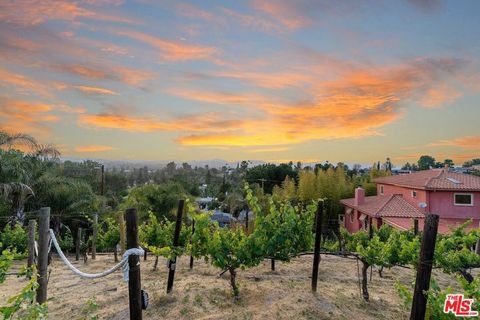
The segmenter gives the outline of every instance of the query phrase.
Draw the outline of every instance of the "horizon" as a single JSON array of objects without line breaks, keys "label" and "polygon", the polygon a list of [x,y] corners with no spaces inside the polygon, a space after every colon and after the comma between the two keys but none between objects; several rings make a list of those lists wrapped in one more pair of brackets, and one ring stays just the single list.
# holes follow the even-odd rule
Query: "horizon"
[{"label": "horizon", "polygon": [[338,2],[302,0],[294,3],[285,0],[224,3],[212,2],[131,1],[113,0],[53,1],[27,2],[4,1],[0,3],[0,130],[31,134],[43,143],[52,143],[58,146],[64,158],[99,159],[111,161],[205,161],[225,161],[233,163],[247,159],[275,163],[285,162],[370,164],[390,157],[395,166],[416,162],[421,155],[431,155],[438,161],[452,158],[457,166],[480,155],[480,134],[477,121],[480,115],[480,42],[478,37],[480,1],[407,0],[393,3],[388,1]]}]

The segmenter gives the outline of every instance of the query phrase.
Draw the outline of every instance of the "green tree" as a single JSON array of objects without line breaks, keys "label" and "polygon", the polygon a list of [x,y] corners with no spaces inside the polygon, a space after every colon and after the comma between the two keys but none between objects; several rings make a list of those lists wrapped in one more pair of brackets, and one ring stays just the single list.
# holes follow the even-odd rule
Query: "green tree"
[{"label": "green tree", "polygon": [[245,180],[251,183],[259,183],[264,189],[264,193],[272,194],[273,188],[276,185],[280,185],[285,180],[286,176],[288,176],[294,179],[297,177],[297,171],[293,170],[291,165],[283,163],[279,165],[271,164],[265,164],[253,167],[247,169]]},{"label": "green tree", "polygon": [[475,158],[477,159],[474,159],[467,161],[463,164],[463,167],[469,167],[475,165],[480,165],[480,158]]},{"label": "green tree", "polygon": [[307,171],[301,170],[298,175],[299,182],[298,183],[298,197],[300,201],[305,202],[318,199],[318,195],[317,188],[316,178],[315,174],[311,171]]},{"label": "green tree", "polygon": [[419,171],[420,170],[429,170],[430,168],[434,168],[436,164],[435,160],[436,159],[431,156],[427,155],[422,155],[417,162]]},{"label": "green tree", "polygon": [[452,159],[445,159],[443,162],[443,167],[453,168],[455,164],[454,163]]},{"label": "green tree", "polygon": [[165,218],[173,221],[175,218],[175,211],[174,211],[178,204],[178,200],[185,197],[187,195],[181,184],[174,182],[168,182],[160,185],[154,184],[149,184],[132,188],[129,193],[126,200],[122,205],[123,208],[132,207],[137,208],[141,219],[147,219],[149,212],[153,212],[160,221]]}]

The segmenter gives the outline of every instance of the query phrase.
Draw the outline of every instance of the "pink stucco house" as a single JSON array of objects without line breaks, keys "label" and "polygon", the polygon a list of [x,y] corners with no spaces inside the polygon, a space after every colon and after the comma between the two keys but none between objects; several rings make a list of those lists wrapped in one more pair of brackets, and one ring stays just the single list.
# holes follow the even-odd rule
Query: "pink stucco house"
[{"label": "pink stucco house", "polygon": [[350,232],[355,232],[361,229],[367,229],[370,222],[375,226],[380,227],[384,222],[401,230],[407,230],[413,228],[413,219],[418,219],[420,231],[423,227],[423,222],[426,213],[436,213],[440,216],[439,227],[439,233],[447,233],[452,229],[469,219],[474,221],[468,228],[478,228],[480,221],[480,177],[476,176],[452,172],[447,169],[433,169],[409,174],[384,177],[376,179],[377,189],[377,196],[366,197],[363,189],[358,187],[355,191],[355,198],[344,199],[340,202],[345,205],[345,213],[343,219],[345,228]]}]

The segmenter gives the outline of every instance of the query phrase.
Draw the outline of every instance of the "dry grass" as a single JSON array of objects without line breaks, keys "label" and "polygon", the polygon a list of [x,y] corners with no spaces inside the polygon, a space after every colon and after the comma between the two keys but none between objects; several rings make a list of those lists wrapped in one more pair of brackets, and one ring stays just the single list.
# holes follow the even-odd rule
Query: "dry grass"
[{"label": "dry grass", "polygon": [[[368,303],[362,300],[359,293],[356,261],[330,256],[322,256],[317,295],[310,291],[312,256],[301,257],[288,264],[277,262],[275,272],[270,271],[270,262],[266,261],[258,267],[238,272],[238,282],[240,286],[241,299],[235,302],[231,296],[227,274],[219,278],[219,270],[202,261],[195,261],[194,270],[188,268],[189,257],[181,257],[178,262],[173,294],[165,294],[166,289],[167,271],[165,260],[161,259],[158,271],[152,271],[154,258],[149,256],[148,261],[144,262],[142,257],[142,286],[150,294],[150,306],[144,313],[144,319],[345,319],[407,319],[409,315],[393,287],[396,280],[404,284],[410,284],[414,278],[413,271],[399,268],[384,271],[384,278],[379,278],[378,273],[374,271],[369,287],[371,299]],[[96,280],[81,279],[72,273],[55,257],[52,265],[48,291],[49,319],[89,319],[90,315],[96,314],[101,319],[128,319],[128,288],[120,273]],[[81,262],[73,263],[80,269],[87,272],[100,272],[113,265],[113,256],[103,255],[85,265]],[[2,286],[0,294],[0,303],[4,304],[7,297],[17,292],[26,281],[10,276]],[[454,284],[453,277],[434,271],[436,277],[442,286]],[[98,307],[96,308],[87,302],[94,297]],[[15,264],[15,269],[26,262],[22,261]]]}]

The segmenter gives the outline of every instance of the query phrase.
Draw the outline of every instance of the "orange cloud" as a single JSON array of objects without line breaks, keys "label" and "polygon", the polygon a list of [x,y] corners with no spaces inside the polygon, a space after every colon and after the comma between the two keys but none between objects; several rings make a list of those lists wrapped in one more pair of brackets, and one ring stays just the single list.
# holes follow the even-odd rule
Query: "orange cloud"
[{"label": "orange cloud", "polygon": [[133,86],[137,86],[154,77],[151,72],[115,65],[110,65],[104,66],[94,65],[86,66],[73,64],[71,65],[57,65],[52,68],[68,73],[90,79],[99,80],[106,80],[119,81]]},{"label": "orange cloud", "polygon": [[305,13],[300,11],[300,4],[289,2],[291,1],[276,1],[254,0],[252,3],[253,8],[257,10],[261,11],[269,15],[275,19],[283,25],[283,26],[293,30],[309,25],[311,23],[311,19],[307,17]]},{"label": "orange cloud", "polygon": [[446,140],[442,140],[435,142],[429,144],[428,146],[438,147],[439,146],[446,146],[459,147],[467,149],[480,149],[480,136],[464,136],[466,137],[455,138],[457,139]]},{"label": "orange cloud", "polygon": [[291,148],[285,147],[275,147],[271,148],[265,148],[248,150],[245,152],[252,153],[263,153],[280,152],[287,151]]},{"label": "orange cloud", "polygon": [[11,72],[7,70],[0,67],[0,86],[8,86],[14,89],[20,94],[28,95],[35,94],[44,97],[52,97],[52,94],[49,89],[44,82],[35,81],[30,79],[23,75]]},{"label": "orange cloud", "polygon": [[199,101],[209,103],[227,105],[237,104],[240,105],[257,105],[265,104],[272,101],[272,98],[256,94],[239,94],[227,92],[217,92],[201,90],[196,90],[181,88],[171,88],[164,90],[168,93],[180,97],[191,100]]},{"label": "orange cloud", "polygon": [[75,152],[84,153],[97,152],[101,152],[108,151],[116,149],[110,146],[98,145],[87,145],[85,146],[79,146],[74,149]]},{"label": "orange cloud", "polygon": [[0,125],[2,129],[11,132],[35,133],[44,136],[48,130],[47,124],[58,121],[59,120],[58,116],[48,113],[55,109],[52,105],[37,103],[30,103],[25,101],[5,99],[0,99]]},{"label": "orange cloud", "polygon": [[18,1],[8,0],[0,1],[0,20],[9,23],[25,26],[32,26],[40,24],[50,20],[57,20],[73,22],[77,19],[81,18],[86,19],[125,23],[133,23],[136,21],[114,15],[110,15],[88,9],[80,6],[75,2],[55,0],[22,0]]},{"label": "orange cloud", "polygon": [[185,116],[163,121],[150,117],[137,117],[114,114],[100,114],[96,115],[88,114],[80,115],[79,120],[79,124],[83,126],[101,128],[116,129],[133,132],[173,131],[181,131],[188,127],[190,131],[203,131],[208,130],[221,131],[225,131],[234,126],[242,125],[244,121],[234,120],[222,119],[218,113],[211,112],[203,114],[190,116]]},{"label": "orange cloud", "polygon": [[140,42],[143,42],[157,49],[161,52],[164,59],[168,61],[202,60],[212,60],[215,54],[219,53],[218,49],[211,47],[206,47],[190,45],[162,39],[140,32],[124,30],[122,31],[117,31],[117,34],[128,37]]},{"label": "orange cloud", "polygon": [[255,115],[244,113],[237,117],[234,113],[213,113],[160,121],[145,117],[130,117],[114,115],[84,115],[81,119],[82,123],[98,127],[111,128],[130,131],[172,131],[179,132],[176,142],[187,145],[230,146],[268,146],[296,144],[311,140],[325,139],[356,138],[382,134],[378,129],[399,119],[403,116],[402,102],[411,98],[421,99],[425,88],[436,88],[438,80],[443,86],[438,69],[444,66],[444,61],[416,61],[410,64],[391,67],[349,68],[340,68],[336,79],[329,81],[314,81],[316,76],[315,71],[297,74],[288,72],[283,77],[273,73],[239,72],[228,74],[228,76],[255,81],[273,89],[291,85],[298,89],[303,82],[311,84],[301,87],[305,97],[302,101],[295,103],[287,103],[274,95],[240,94],[196,90],[177,88],[168,89],[167,92],[192,100],[218,104],[247,106]]},{"label": "orange cloud", "polygon": [[446,84],[442,84],[436,87],[429,88],[420,102],[423,106],[431,108],[440,106],[446,104],[450,104],[462,95],[462,93],[453,87],[449,86]]},{"label": "orange cloud", "polygon": [[85,86],[75,86],[73,87],[83,92],[90,93],[99,94],[114,95],[118,95],[118,93],[114,91],[107,89],[99,87]]}]

